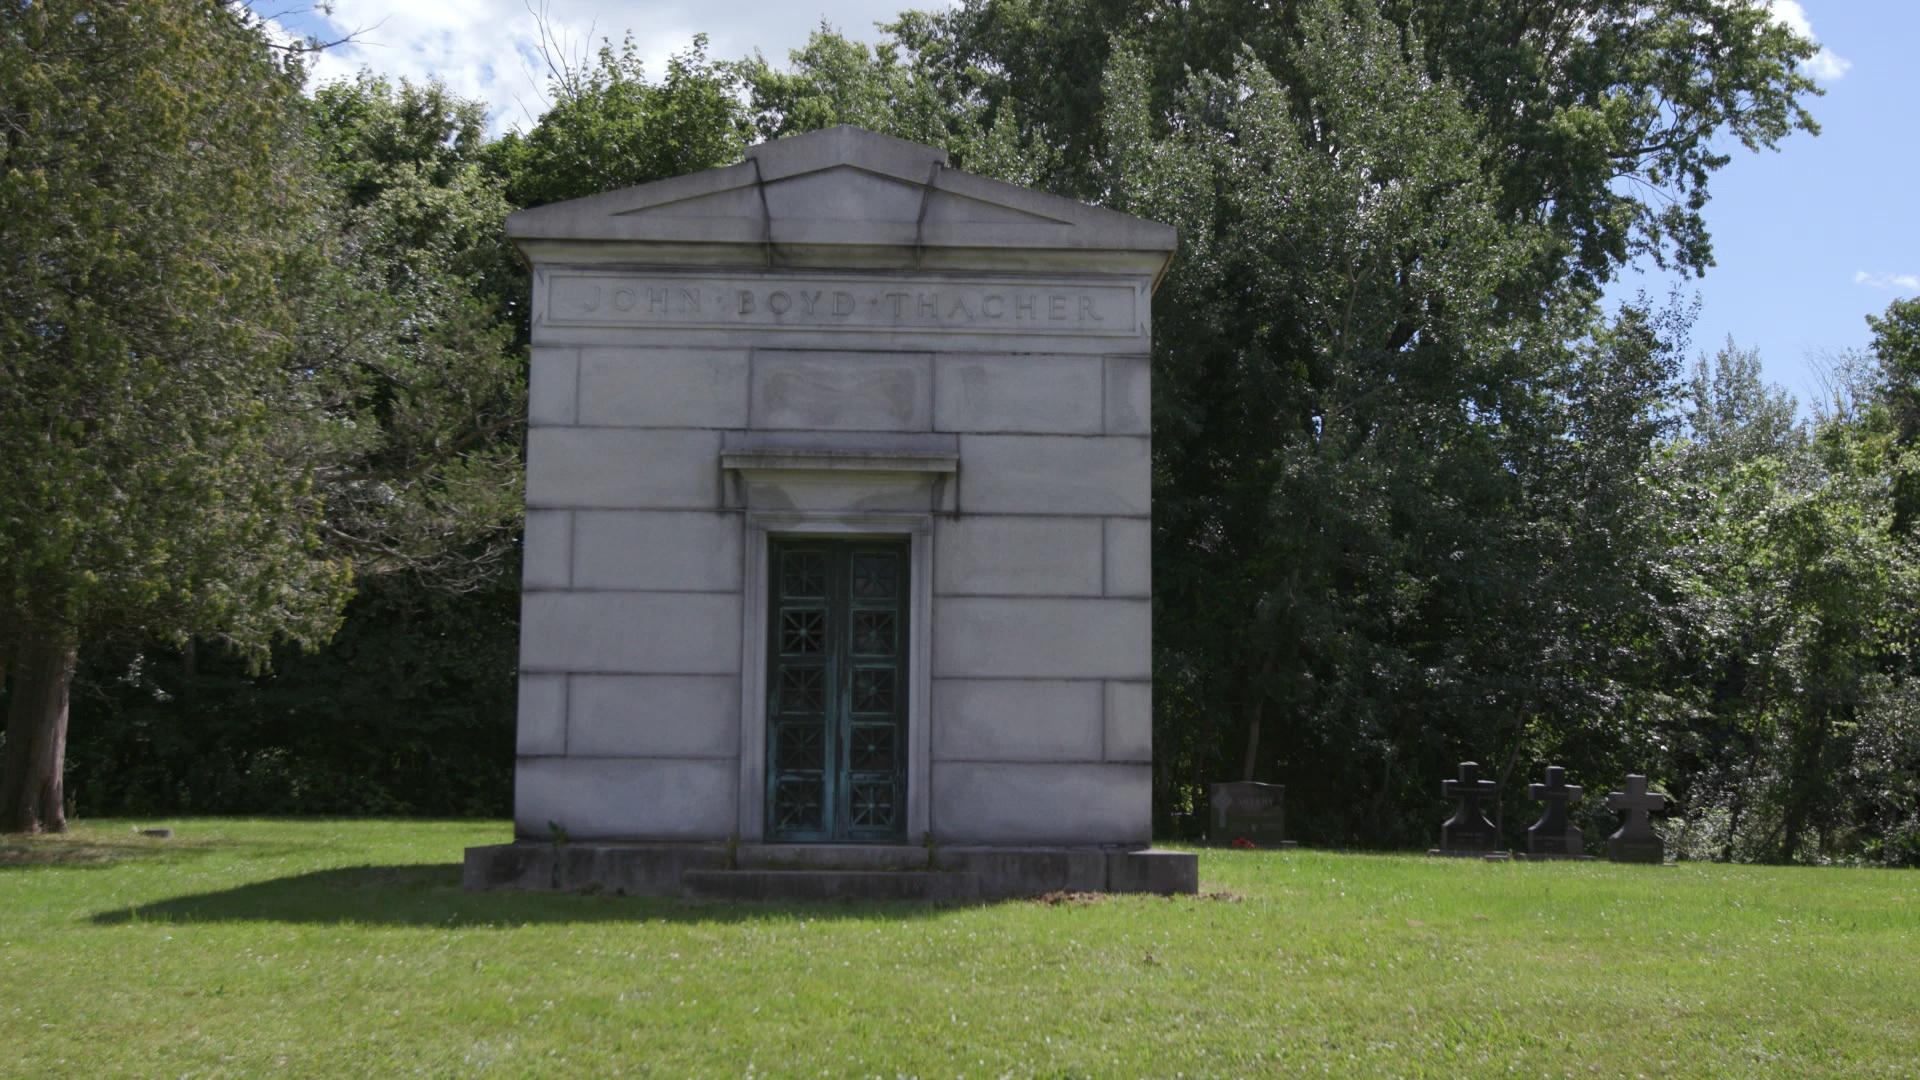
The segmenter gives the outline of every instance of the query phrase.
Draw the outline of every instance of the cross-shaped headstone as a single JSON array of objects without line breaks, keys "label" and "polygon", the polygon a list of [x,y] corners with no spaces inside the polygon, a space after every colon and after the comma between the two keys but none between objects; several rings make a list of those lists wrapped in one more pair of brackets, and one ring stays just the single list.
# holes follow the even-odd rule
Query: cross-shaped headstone
[{"label": "cross-shaped headstone", "polygon": [[1606,802],[1607,809],[1626,814],[1623,824],[1608,840],[1608,856],[1611,861],[1658,863],[1664,862],[1664,840],[1652,827],[1649,813],[1666,811],[1669,799],[1665,794],[1648,790],[1648,781],[1644,775],[1632,774],[1627,777],[1626,791],[1609,793]]},{"label": "cross-shaped headstone", "polygon": [[1457,801],[1454,813],[1442,826],[1439,853],[1490,854],[1500,849],[1498,831],[1481,810],[1481,800],[1492,795],[1497,788],[1495,782],[1478,778],[1479,765],[1475,762],[1460,762],[1457,779],[1443,781],[1443,793]]},{"label": "cross-shaped headstone", "polygon": [[1528,798],[1545,803],[1541,818],[1528,829],[1528,854],[1535,856],[1579,857],[1585,855],[1582,831],[1569,821],[1568,806],[1581,798],[1583,790],[1580,786],[1567,784],[1563,766],[1548,766],[1544,783],[1533,783],[1528,786]]}]

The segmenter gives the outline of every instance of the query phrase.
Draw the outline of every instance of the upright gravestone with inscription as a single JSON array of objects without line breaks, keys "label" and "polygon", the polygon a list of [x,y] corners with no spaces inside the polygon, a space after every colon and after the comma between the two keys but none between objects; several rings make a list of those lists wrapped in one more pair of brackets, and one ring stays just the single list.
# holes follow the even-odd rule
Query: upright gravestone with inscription
[{"label": "upright gravestone with inscription", "polygon": [[1209,817],[1208,842],[1217,845],[1247,844],[1256,847],[1294,847],[1293,842],[1285,839],[1284,785],[1244,781],[1211,784],[1209,790]]},{"label": "upright gravestone with inscription", "polygon": [[942,151],[841,127],[756,146],[742,164],[513,214],[507,231],[533,267],[532,350],[516,815],[519,842],[469,853],[469,884],[590,884],[655,892],[735,889],[719,873],[905,871],[944,875],[928,889],[991,894],[1042,888],[1193,888],[1191,855],[1145,851],[1150,837],[1150,299],[1176,243],[1170,228],[949,169]]}]

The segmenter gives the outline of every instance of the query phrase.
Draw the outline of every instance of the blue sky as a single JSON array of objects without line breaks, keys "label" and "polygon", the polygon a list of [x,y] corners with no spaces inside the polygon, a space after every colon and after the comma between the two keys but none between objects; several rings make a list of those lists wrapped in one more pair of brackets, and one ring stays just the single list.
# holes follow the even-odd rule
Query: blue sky
[{"label": "blue sky", "polygon": [[1711,181],[1712,200],[1706,211],[1717,263],[1702,280],[1682,280],[1650,273],[1628,273],[1615,292],[1624,295],[1641,288],[1660,296],[1676,283],[1703,301],[1693,338],[1696,351],[1712,351],[1731,334],[1740,346],[1759,348],[1767,375],[1806,404],[1817,392],[1815,369],[1822,354],[1867,345],[1870,335],[1863,316],[1880,312],[1896,297],[1920,295],[1920,117],[1914,50],[1920,43],[1920,0],[1802,0],[1800,7],[1822,45],[1840,61],[1822,65],[1824,95],[1809,106],[1823,129],[1820,137],[1796,134],[1775,153],[1733,149],[1734,160]]},{"label": "blue sky", "polygon": [[[1702,302],[1693,340],[1696,351],[1714,349],[1731,334],[1741,346],[1760,348],[1767,375],[1805,402],[1817,393],[1820,357],[1867,344],[1865,318],[1898,297],[1920,295],[1920,204],[1913,191],[1920,176],[1920,86],[1912,54],[1920,42],[1920,0],[1771,0],[1775,15],[1818,40],[1824,49],[1810,68],[1828,93],[1810,105],[1824,130],[1818,138],[1797,133],[1775,153],[1733,149],[1733,162],[1713,178],[1707,215],[1718,264],[1700,281],[1645,271],[1629,272],[1613,291],[1620,298],[1642,289],[1660,298],[1676,285]],[[490,102],[496,128],[526,127],[542,109],[543,72],[531,4],[542,10],[563,51],[576,56],[590,43],[631,30],[652,72],[697,32],[709,34],[711,56],[738,57],[757,51],[780,60],[824,19],[854,36],[875,36],[871,28],[914,0],[673,0],[620,3],[609,0],[336,0],[327,19],[311,14],[281,16],[290,31],[331,36],[357,29],[357,41],[321,55],[315,75],[322,80],[347,76],[364,65],[395,76],[441,79],[457,92]],[[288,10],[261,1],[264,14]]]}]

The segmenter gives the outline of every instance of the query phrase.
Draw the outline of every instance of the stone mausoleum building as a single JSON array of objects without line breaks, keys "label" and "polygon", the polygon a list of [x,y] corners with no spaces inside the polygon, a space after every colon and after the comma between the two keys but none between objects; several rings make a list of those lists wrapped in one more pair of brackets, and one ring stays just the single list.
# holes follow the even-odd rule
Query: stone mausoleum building
[{"label": "stone mausoleum building", "polygon": [[993,896],[1052,889],[1193,890],[1193,856],[1149,851],[1151,738],[1149,360],[1151,295],[1176,246],[1170,227],[959,172],[935,149],[844,127],[757,145],[740,164],[513,214],[507,230],[533,268],[531,390],[514,843],[468,852],[469,886],[585,887],[706,896]]}]

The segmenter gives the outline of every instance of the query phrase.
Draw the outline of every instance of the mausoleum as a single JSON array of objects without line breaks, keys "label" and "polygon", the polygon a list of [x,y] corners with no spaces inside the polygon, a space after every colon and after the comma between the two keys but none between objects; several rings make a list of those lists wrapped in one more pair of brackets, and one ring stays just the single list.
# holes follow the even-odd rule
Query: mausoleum
[{"label": "mausoleum", "polygon": [[584,887],[692,895],[1001,895],[1050,889],[1193,890],[1193,856],[1149,850],[1151,747],[1149,356],[1151,295],[1176,246],[1170,227],[961,172],[938,150],[843,126],[755,146],[740,164],[513,214],[507,231],[532,268],[532,345],[514,843],[468,851],[469,886]]}]

